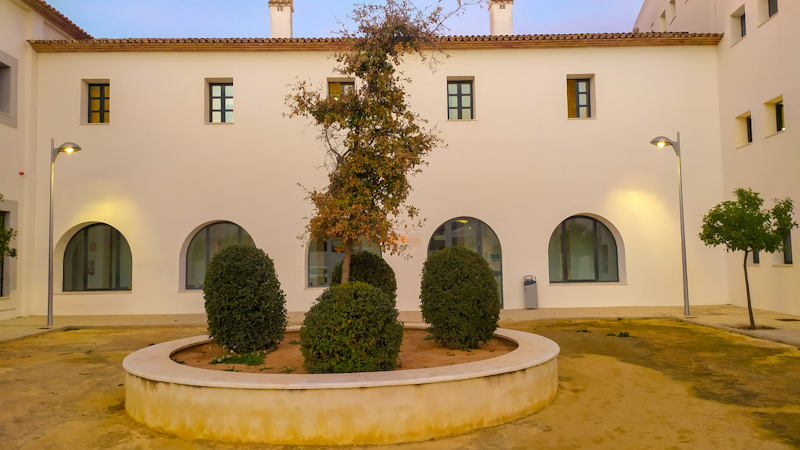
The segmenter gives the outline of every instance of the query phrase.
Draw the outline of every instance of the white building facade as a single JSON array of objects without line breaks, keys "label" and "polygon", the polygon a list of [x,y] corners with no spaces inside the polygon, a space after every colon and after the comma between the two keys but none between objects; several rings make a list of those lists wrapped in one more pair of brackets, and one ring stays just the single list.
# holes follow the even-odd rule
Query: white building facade
[{"label": "white building facade", "polygon": [[[725,48],[728,37],[704,28],[689,33],[630,33],[595,35],[509,35],[511,0],[492,4],[495,36],[447,37],[444,46],[451,57],[434,73],[414,59],[405,62],[411,106],[438,129],[448,147],[435,150],[414,182],[410,203],[420,208],[426,224],[406,234],[409,258],[383,254],[397,274],[399,310],[418,310],[421,267],[430,249],[462,244],[483,253],[500,283],[504,309],[524,309],[523,276],[536,275],[540,307],[681,305],[683,301],[676,154],[650,145],[652,137],[681,133],[690,297],[693,304],[741,304],[741,267],[721,249],[706,248],[697,237],[703,215],[742,184],[766,195],[800,199],[796,178],[776,179],[768,168],[796,174],[800,164],[789,146],[790,126],[762,144],[786,159],[749,162],[733,145],[727,111],[743,107],[730,99]],[[86,39],[74,25],[62,24],[61,36],[45,35],[30,24],[56,30],[51,18],[34,9],[39,0],[2,0],[1,24],[29,24],[0,34],[0,50],[25,62],[17,71],[18,106],[25,112],[14,126],[1,123],[0,190],[8,200],[0,208],[19,233],[19,258],[4,261],[7,287],[0,302],[0,318],[46,314],[48,245],[50,140],[78,142],[82,152],[58,158],[55,170],[55,314],[167,314],[204,312],[200,284],[205,262],[221,244],[251,241],[273,259],[291,311],[307,310],[323,289],[336,255],[329,244],[297,240],[313,211],[299,185],[322,188],[328,177],[318,169],[325,157],[314,128],[306,120],[284,118],[289,85],[305,79],[332,93],[345,91],[351,81],[334,73],[330,53],[342,44],[334,39]],[[753,282],[755,307],[800,314],[797,270],[789,264],[769,265],[761,261],[765,284],[785,278],[785,284],[766,286]],[[273,1],[289,21],[278,28],[291,33],[292,2]],[[786,124],[792,124],[791,92],[786,90]],[[756,123],[762,112],[749,105]],[[792,60],[786,70],[800,73]]]},{"label": "white building facade", "polygon": [[[800,49],[800,2],[788,0],[727,0],[678,2],[666,0],[646,0],[635,25],[642,31],[659,30],[659,18],[664,14],[666,31],[710,32],[723,33],[724,37],[717,47],[717,78],[719,97],[719,123],[724,197],[730,199],[735,188],[751,188],[765,199],[765,206],[772,208],[772,199],[789,197],[798,203],[800,198],[800,147],[797,142],[800,98],[800,59],[795,57]],[[800,314],[800,273],[792,263],[796,255],[774,254],[761,255],[757,264],[750,259],[748,269],[755,308]],[[742,252],[728,255],[728,282],[731,304],[746,305]],[[800,241],[800,233],[795,229],[792,233],[795,242]]]}]

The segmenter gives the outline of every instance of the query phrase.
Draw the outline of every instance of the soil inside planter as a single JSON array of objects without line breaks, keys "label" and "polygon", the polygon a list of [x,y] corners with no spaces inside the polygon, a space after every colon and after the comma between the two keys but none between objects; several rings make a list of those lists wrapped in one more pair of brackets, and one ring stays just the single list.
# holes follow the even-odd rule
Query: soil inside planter
[{"label": "soil inside planter", "polygon": [[[254,365],[222,363],[210,364],[221,357],[233,355],[215,343],[211,342],[187,348],[171,355],[171,359],[179,363],[203,369],[254,373],[276,374],[281,373],[307,374],[303,366],[303,357],[300,351],[299,332],[287,332],[284,339],[275,351],[266,354],[263,364]],[[518,347],[515,343],[495,337],[479,349],[465,350],[452,350],[440,347],[431,339],[426,339],[429,335],[426,330],[412,329],[405,329],[400,354],[398,358],[400,366],[397,370],[405,370],[446,366],[483,360],[499,356],[510,352]]]}]

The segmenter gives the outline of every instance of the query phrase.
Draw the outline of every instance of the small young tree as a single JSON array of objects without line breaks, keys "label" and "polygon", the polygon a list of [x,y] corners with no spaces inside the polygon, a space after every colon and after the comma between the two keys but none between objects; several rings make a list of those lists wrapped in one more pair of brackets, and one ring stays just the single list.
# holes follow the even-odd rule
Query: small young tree
[{"label": "small young tree", "polygon": [[[343,76],[358,80],[354,88],[336,96],[329,96],[306,81],[299,82],[286,100],[291,109],[289,117],[303,116],[314,120],[320,131],[320,138],[325,148],[329,182],[324,190],[308,190],[308,197],[314,205],[316,211],[306,229],[306,236],[318,242],[331,237],[342,237],[344,254],[341,283],[349,282],[350,261],[353,246],[360,241],[373,241],[391,254],[400,253],[406,248],[400,242],[399,229],[407,227],[402,218],[415,219],[419,213],[416,207],[404,204],[412,189],[408,178],[419,172],[425,156],[442,142],[437,131],[423,128],[426,121],[409,109],[404,84],[410,82],[398,69],[405,56],[414,56],[431,64],[435,63],[444,21],[470,4],[477,4],[480,0],[457,0],[457,8],[446,13],[440,3],[429,9],[421,10],[404,0],[387,0],[381,5],[358,4],[351,17],[357,26],[355,33],[341,30],[342,39],[348,43],[347,49],[333,54],[338,66],[335,71]],[[432,51],[434,56],[426,55],[425,51]]]},{"label": "small young tree", "polygon": [[768,253],[783,250],[785,237],[791,229],[798,226],[792,219],[793,205],[792,199],[775,200],[775,205],[772,210],[761,209],[764,202],[758,194],[749,189],[738,188],[734,192],[736,200],[722,202],[713,208],[704,216],[700,238],[707,246],[725,245],[727,251],[744,251],[743,264],[747,296],[748,309],[751,329],[756,329],[752,310],[750,288],[747,269],[747,258],[749,253],[763,251]]},{"label": "small young tree", "polygon": [[[6,254],[13,258],[17,257],[17,250],[10,247],[10,242],[17,237],[17,231],[10,228],[7,229],[2,216],[0,216],[0,266],[2,265],[2,261]],[[0,193],[0,203],[4,202],[4,196]]]}]

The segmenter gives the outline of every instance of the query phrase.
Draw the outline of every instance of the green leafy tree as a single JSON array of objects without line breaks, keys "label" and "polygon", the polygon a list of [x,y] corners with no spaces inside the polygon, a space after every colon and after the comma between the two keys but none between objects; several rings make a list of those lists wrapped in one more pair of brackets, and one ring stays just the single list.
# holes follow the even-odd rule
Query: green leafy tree
[{"label": "green leafy tree", "polygon": [[771,253],[783,250],[785,237],[790,230],[799,225],[792,219],[793,201],[788,198],[781,200],[776,199],[772,210],[762,209],[764,202],[758,194],[749,189],[738,188],[734,192],[735,200],[722,202],[713,208],[704,216],[700,238],[707,246],[725,245],[727,251],[744,251],[743,264],[751,329],[756,329],[752,310],[750,288],[747,269],[747,257],[750,252],[764,252]]},{"label": "green leafy tree", "polygon": [[[18,234],[16,230],[10,228],[6,228],[2,216],[0,216],[0,263],[7,254],[14,259],[17,255],[17,250],[10,247],[10,242],[15,239]],[[0,193],[0,203],[4,202],[4,196]]]},{"label": "green leafy tree", "polygon": [[347,46],[345,50],[335,53],[336,72],[345,77],[356,79],[355,87],[337,96],[326,96],[325,92],[306,81],[299,82],[287,99],[290,110],[289,117],[300,116],[313,119],[320,132],[319,138],[326,150],[325,166],[329,174],[328,186],[321,190],[306,190],[316,210],[306,229],[305,238],[322,241],[330,237],[342,237],[343,247],[342,283],[349,282],[350,262],[353,246],[359,242],[373,241],[392,254],[401,253],[408,247],[400,243],[399,229],[407,228],[406,218],[415,226],[421,225],[418,209],[405,203],[412,189],[409,178],[420,172],[427,154],[442,143],[437,131],[424,129],[427,121],[409,109],[405,85],[411,81],[398,69],[405,57],[415,57],[433,67],[437,62],[436,55],[444,55],[439,49],[440,36],[446,29],[442,22],[471,4],[477,4],[480,0],[458,0],[455,10],[446,12],[439,2],[433,7],[420,10],[404,0],[388,0],[380,5],[358,4],[350,17],[356,23],[356,31],[351,33],[344,29],[340,33]]}]

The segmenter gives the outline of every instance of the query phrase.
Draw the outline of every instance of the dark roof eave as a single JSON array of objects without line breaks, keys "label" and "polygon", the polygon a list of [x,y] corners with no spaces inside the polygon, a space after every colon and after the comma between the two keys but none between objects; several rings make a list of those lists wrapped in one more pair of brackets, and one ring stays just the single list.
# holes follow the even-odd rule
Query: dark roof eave
[{"label": "dark roof eave", "polygon": [[[147,38],[133,38],[131,39],[93,39],[62,41],[48,40],[30,40],[30,44],[38,53],[103,52],[156,52],[275,51],[334,51],[346,48],[346,41],[341,38],[182,38],[167,39]],[[593,47],[663,46],[686,45],[690,46],[717,45],[724,35],[715,33],[701,34],[679,33],[607,33],[600,34],[521,35],[505,36],[449,36],[441,38],[441,48],[446,50],[463,49],[501,49]]]}]

